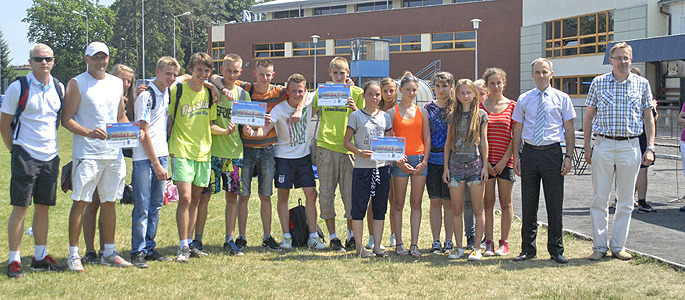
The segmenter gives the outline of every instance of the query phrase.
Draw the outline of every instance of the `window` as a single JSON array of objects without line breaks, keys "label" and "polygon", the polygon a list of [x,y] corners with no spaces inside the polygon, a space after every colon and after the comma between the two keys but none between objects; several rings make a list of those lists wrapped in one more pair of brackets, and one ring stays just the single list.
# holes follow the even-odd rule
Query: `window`
[{"label": "window", "polygon": [[351,54],[350,41],[349,39],[343,39],[341,40],[335,40],[335,44],[334,46],[336,55],[347,55]]},{"label": "window", "polygon": [[219,73],[219,68],[221,65],[223,61],[223,57],[225,56],[225,44],[224,40],[219,42],[212,42],[211,46],[211,56],[214,69],[213,71],[216,73]]},{"label": "window", "polygon": [[599,75],[581,75],[579,76],[572,76],[554,77],[552,80],[552,86],[568,94],[573,97],[583,97],[587,96],[592,80]]},{"label": "window", "polygon": [[421,35],[406,35],[402,36],[397,36],[383,37],[381,38],[389,40],[389,48],[390,52],[414,52],[421,51]]},{"label": "window", "polygon": [[[310,41],[306,42],[292,42],[293,47],[292,56],[314,56],[315,47],[314,43]],[[318,42],[316,50],[317,55],[325,55],[325,46],[321,46]]]},{"label": "window", "polygon": [[275,12],[273,18],[275,19],[294,18],[299,17],[304,15],[304,14],[303,10],[299,9],[301,10],[297,10],[281,11]]},{"label": "window", "polygon": [[347,12],[347,9],[346,5],[339,5],[341,6],[336,6],[324,7],[314,8],[314,15],[327,15],[338,14],[342,14]]},{"label": "window", "polygon": [[549,58],[569,56],[573,56],[604,53],[608,42],[613,40],[614,31],[613,26],[613,19],[614,11],[612,10],[564,19],[551,21],[545,23],[546,44],[545,45],[545,56]]},{"label": "window", "polygon": [[279,57],[285,57],[285,43],[272,43],[270,44],[253,44],[254,58]]},{"label": "window", "polygon": [[469,31],[467,32],[437,33],[432,34],[432,50],[475,50],[475,31]]},{"label": "window", "polygon": [[365,3],[361,4],[357,4],[357,10],[358,12],[365,11],[384,10],[391,9],[392,7],[392,1],[379,1],[377,2]]},{"label": "window", "polygon": [[424,6],[439,5],[443,4],[443,0],[404,0],[403,3],[403,7],[407,8],[408,7],[417,7]]}]

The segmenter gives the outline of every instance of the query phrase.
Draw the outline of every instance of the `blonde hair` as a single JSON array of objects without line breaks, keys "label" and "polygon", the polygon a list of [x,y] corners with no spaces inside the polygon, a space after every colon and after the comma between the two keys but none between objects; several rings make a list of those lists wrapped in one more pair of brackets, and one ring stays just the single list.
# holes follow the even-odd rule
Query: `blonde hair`
[{"label": "blonde hair", "polygon": [[274,66],[273,62],[269,59],[263,58],[265,59],[260,59],[256,61],[255,66],[255,70],[256,70],[260,67],[269,68],[269,67],[273,68]]},{"label": "blonde hair", "polygon": [[177,71],[180,70],[180,65],[177,60],[172,57],[168,56],[163,56],[158,59],[156,66],[156,69],[163,70],[169,66],[174,67]]},{"label": "blonde hair", "polygon": [[135,92],[136,84],[135,72],[132,68],[122,64],[117,64],[113,66],[111,74],[118,77],[120,73],[126,72],[130,73],[132,76],[131,84],[127,90],[123,91],[123,95],[125,99],[125,110],[126,114],[129,119],[133,119],[134,105],[136,98]]},{"label": "blonde hair", "polygon": [[478,79],[474,81],[474,85],[478,88],[485,88],[487,84],[486,84],[485,80],[481,79]]},{"label": "blonde hair", "polygon": [[397,90],[399,87],[396,81],[389,77],[385,77],[387,78],[384,78],[380,81],[381,91],[384,86],[391,84],[395,85],[395,90],[396,88],[395,94],[393,99],[389,99],[389,101],[386,101],[386,99],[382,97],[382,98],[379,104],[378,108],[384,111],[385,111],[393,107],[397,104]]},{"label": "blonde hair", "polygon": [[296,73],[294,74],[292,74],[288,79],[286,85],[286,87],[288,87],[290,83],[299,83],[297,84],[304,82],[306,83],[306,79],[303,75]]},{"label": "blonde hair", "polygon": [[[474,94],[474,98],[470,105],[468,131],[466,139],[466,143],[476,144],[480,143],[480,115],[479,111],[480,95],[474,83],[469,79],[461,79],[456,82],[455,90],[457,93],[462,86],[466,86],[471,89]],[[449,121],[449,125],[451,125],[451,129],[448,133],[449,138],[452,142],[451,147],[452,151],[456,151],[456,144],[455,146],[457,128],[459,128],[462,118],[461,116],[464,111],[461,101],[455,101]]]},{"label": "blonde hair", "polygon": [[442,115],[442,119],[446,121],[451,113],[453,108],[453,105],[455,101],[455,89],[454,91],[455,81],[454,77],[451,73],[442,71],[444,72],[439,72],[435,74],[432,78],[432,83],[434,88],[437,82],[441,82],[447,84],[450,88],[450,93],[448,97],[447,104],[443,110]]},{"label": "blonde hair", "polygon": [[341,57],[337,56],[332,59],[329,66],[329,69],[334,69],[346,70],[350,70],[348,62],[344,57]]},{"label": "blonde hair", "polygon": [[533,70],[536,64],[539,64],[547,62],[549,66],[551,71],[553,69],[553,65],[551,61],[545,58],[538,58],[531,62],[531,70]]},{"label": "blonde hair", "polygon": [[39,43],[32,47],[29,51],[29,58],[32,58],[35,52],[41,50],[49,50],[54,56],[54,52],[48,45],[41,43]]},{"label": "blonde hair", "polygon": [[613,55],[616,50],[619,49],[624,49],[631,53],[630,54],[632,57],[632,48],[631,46],[624,42],[620,42],[616,44],[610,49],[610,55]]},{"label": "blonde hair", "polygon": [[238,54],[231,53],[224,56],[223,61],[222,66],[226,65],[228,63],[236,63],[236,62],[242,67],[243,60],[242,59]]}]

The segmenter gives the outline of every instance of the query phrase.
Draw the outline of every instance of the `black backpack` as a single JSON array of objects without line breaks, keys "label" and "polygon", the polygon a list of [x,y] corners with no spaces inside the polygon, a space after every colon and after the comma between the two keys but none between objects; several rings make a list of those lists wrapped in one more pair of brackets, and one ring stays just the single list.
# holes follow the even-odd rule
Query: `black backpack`
[{"label": "black backpack", "polygon": [[[20,96],[14,116],[13,120],[10,125],[12,130],[14,130],[14,137],[16,140],[20,128],[19,119],[21,115],[25,109],[27,103],[29,91],[30,87],[26,76],[19,76],[16,80],[20,82]],[[53,76],[53,83],[58,94],[59,99],[61,104],[64,96],[64,92],[61,88],[61,83],[57,78]],[[60,122],[61,111],[61,107],[57,114],[56,127],[58,127]]]},{"label": "black backpack", "polygon": [[[306,219],[305,207],[301,204],[301,197],[298,201],[298,206],[293,207],[289,211],[289,225],[290,233],[292,236],[292,245],[295,247],[306,247],[309,238],[309,234],[308,223]],[[319,236],[325,244],[325,240],[321,229],[317,226],[317,231]]]}]

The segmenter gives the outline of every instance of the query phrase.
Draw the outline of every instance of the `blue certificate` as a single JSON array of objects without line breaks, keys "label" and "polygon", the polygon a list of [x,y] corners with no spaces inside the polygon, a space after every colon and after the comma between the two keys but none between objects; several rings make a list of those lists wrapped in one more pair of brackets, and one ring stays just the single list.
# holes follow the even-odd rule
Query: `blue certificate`
[{"label": "blue certificate", "polygon": [[242,124],[254,126],[265,126],[266,103],[253,102],[239,101],[234,101],[231,113],[231,122],[238,124]]},{"label": "blue certificate", "polygon": [[106,130],[107,136],[106,143],[107,147],[114,148],[131,148],[139,146],[139,136],[140,128],[138,122],[134,122],[132,123],[106,123]]},{"label": "blue certificate", "polygon": [[326,84],[322,85],[319,85],[318,92],[318,106],[322,107],[327,106],[333,106],[335,107],[346,106],[348,98],[350,98],[350,93],[351,93],[349,84]]},{"label": "blue certificate", "polygon": [[372,152],[371,159],[374,160],[385,160],[396,161],[404,158],[405,154],[405,138],[403,137],[393,138],[395,137],[373,137],[371,143]]}]

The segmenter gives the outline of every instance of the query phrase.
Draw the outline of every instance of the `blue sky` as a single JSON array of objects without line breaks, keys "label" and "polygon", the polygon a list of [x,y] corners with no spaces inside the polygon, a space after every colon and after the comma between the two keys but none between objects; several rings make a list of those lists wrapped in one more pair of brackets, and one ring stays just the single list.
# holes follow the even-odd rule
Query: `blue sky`
[{"label": "blue sky", "polygon": [[[28,41],[27,35],[29,24],[20,21],[26,17],[26,10],[32,5],[33,1],[23,0],[16,1],[10,0],[0,0],[0,25],[6,40],[10,49],[10,57],[12,60],[11,65],[17,65],[26,64],[29,57],[28,51],[34,44]],[[115,0],[99,0],[100,4],[108,6],[112,4]]]}]

